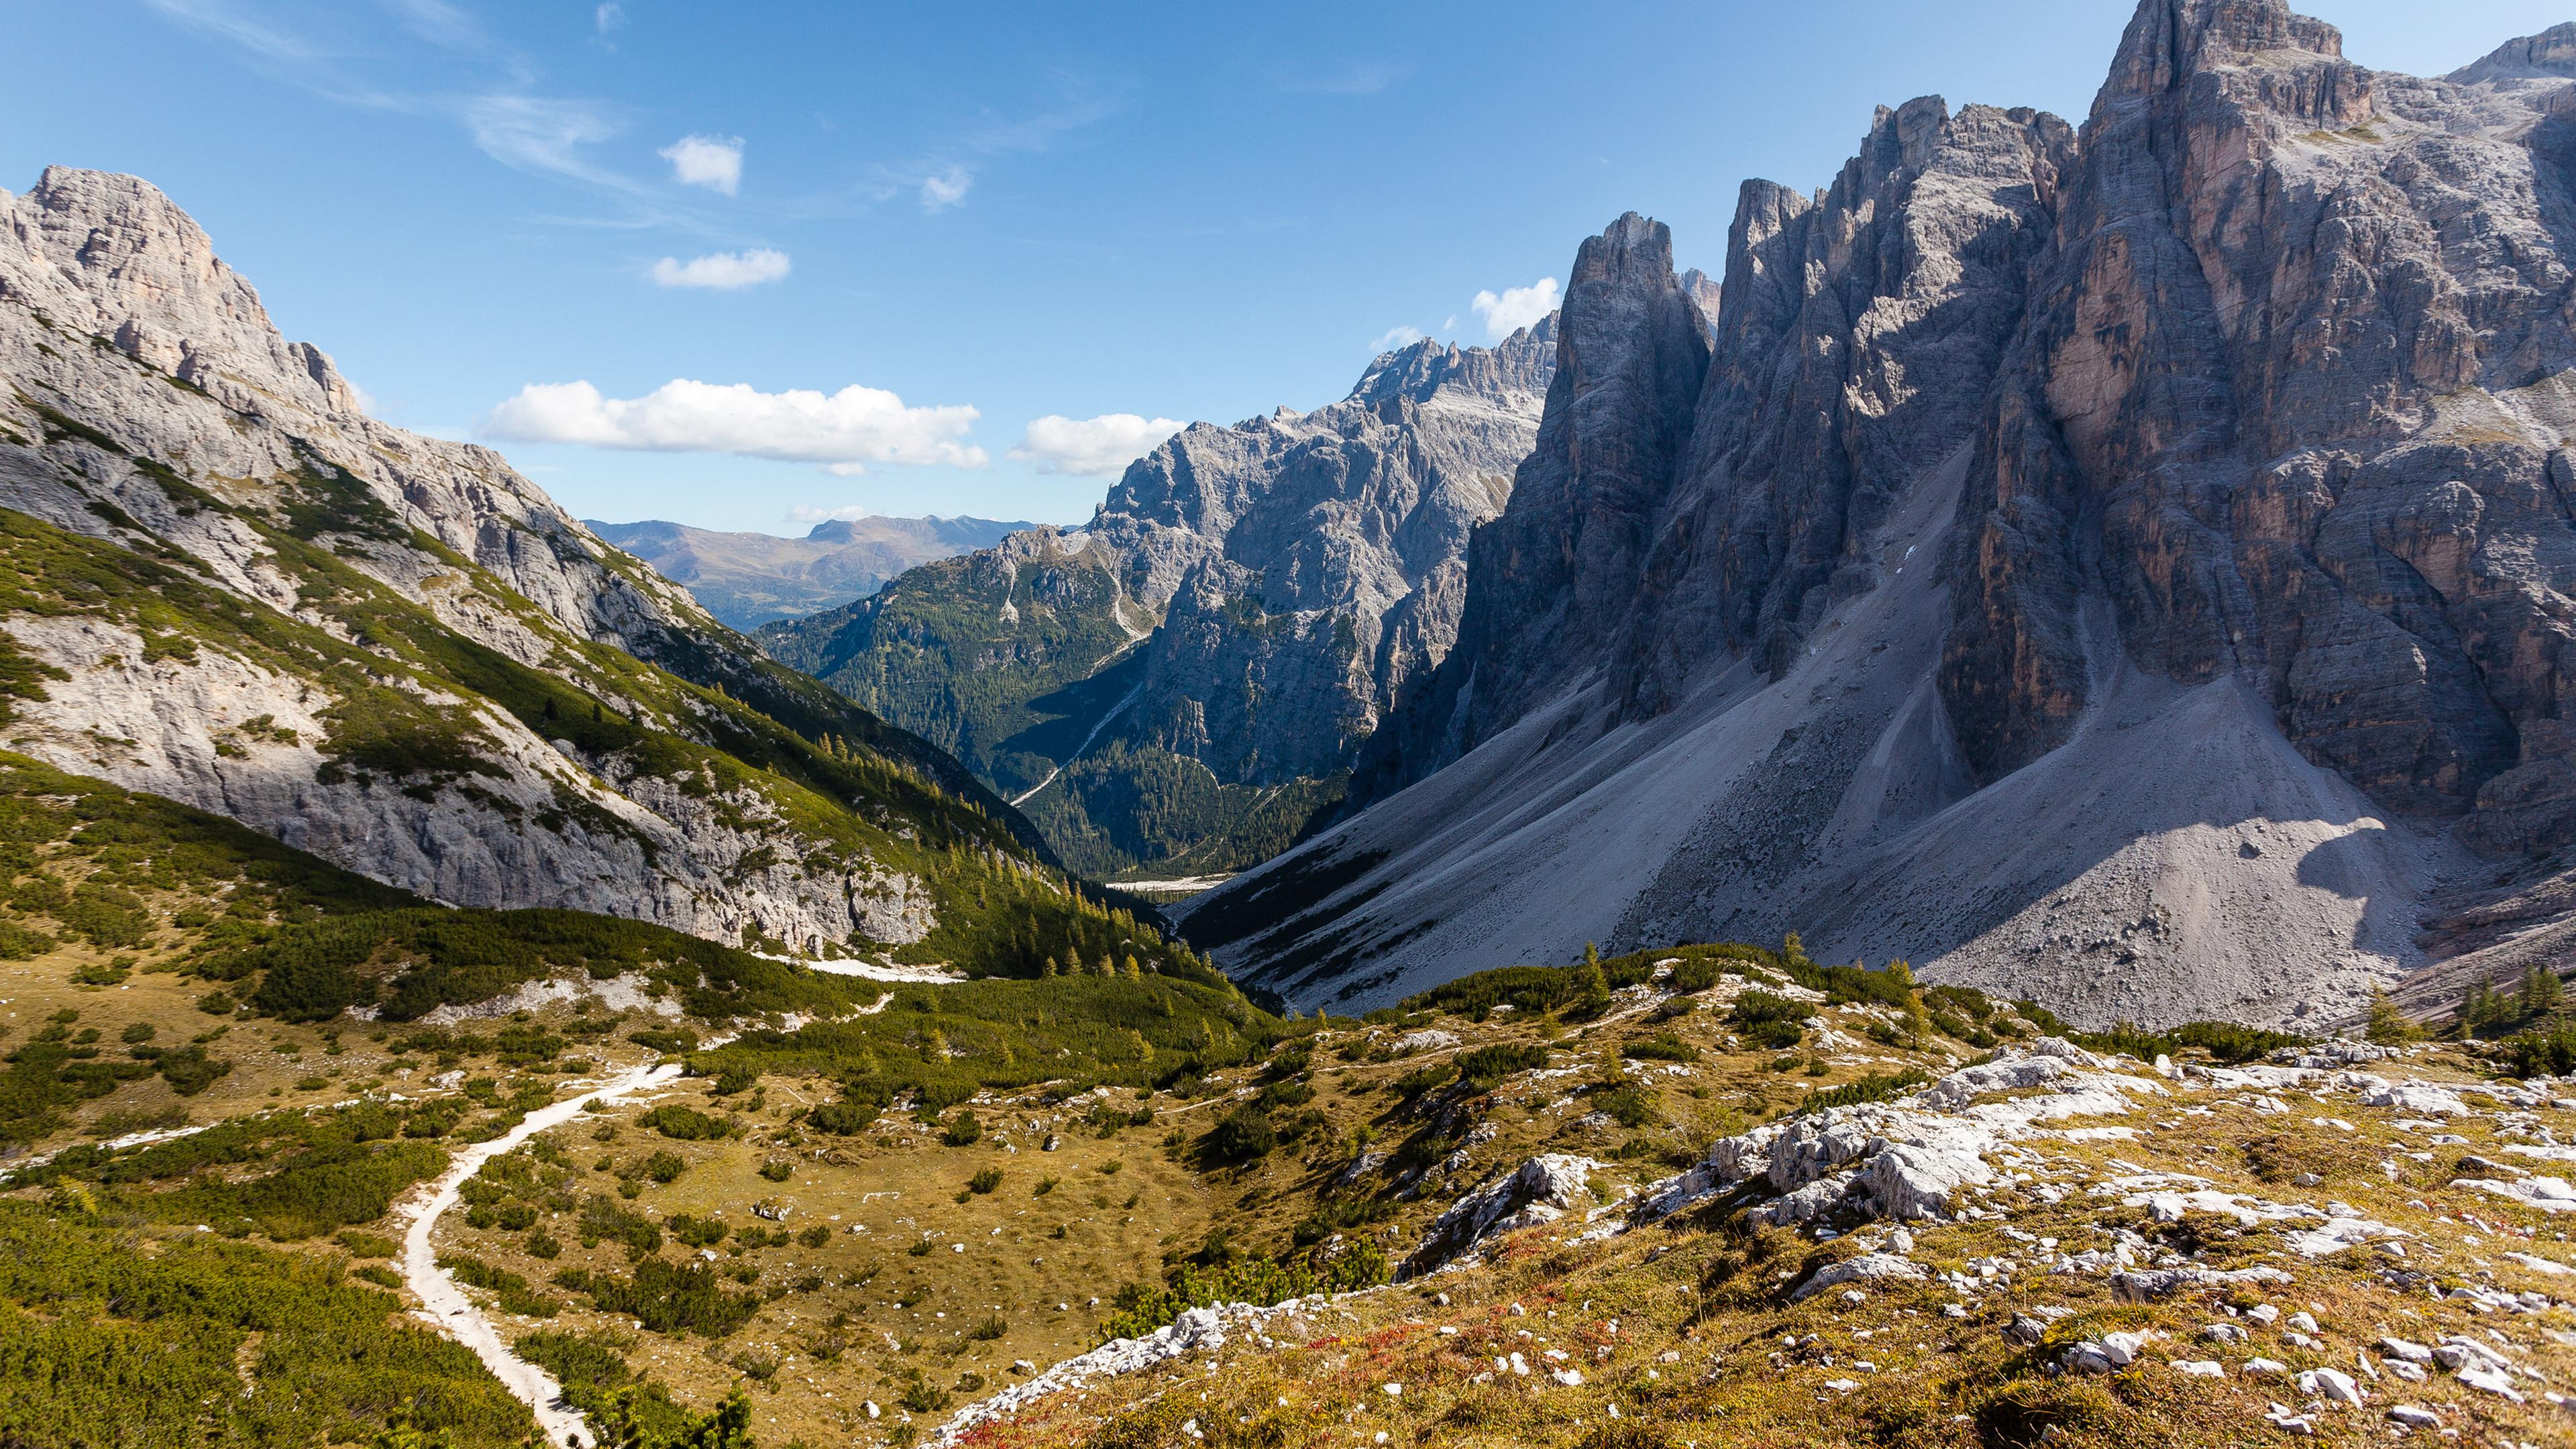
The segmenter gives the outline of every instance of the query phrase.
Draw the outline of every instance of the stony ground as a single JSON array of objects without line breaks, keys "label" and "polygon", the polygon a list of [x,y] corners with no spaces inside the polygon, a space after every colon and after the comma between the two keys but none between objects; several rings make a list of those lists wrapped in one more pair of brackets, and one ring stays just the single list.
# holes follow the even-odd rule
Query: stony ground
[{"label": "stony ground", "polygon": [[[2508,1445],[2568,1442],[2576,1377],[2576,1086],[2498,1079],[2474,1048],[2324,1044],[2228,1067],[2189,1051],[2159,1063],[2101,1056],[2049,1039],[2005,1009],[1953,1037],[1886,1005],[1834,1004],[1779,980],[1760,987],[1812,1013],[1787,1051],[1750,1041],[1740,976],[1698,992],[1631,986],[1588,1023],[1504,1010],[1328,1023],[1284,1058],[1163,1091],[988,1096],[968,1105],[985,1130],[965,1146],[900,1108],[848,1137],[814,1130],[827,1081],[692,1079],[551,1131],[485,1175],[528,1182],[440,1220],[438,1251],[519,1276],[530,1297],[470,1289],[506,1336],[588,1335],[698,1410],[743,1387],[760,1443],[1400,1444],[2202,1444],[2429,1435]],[[359,1092],[512,1097],[526,1081],[483,1058],[451,1065],[349,1022],[330,1029],[241,1021],[217,1041],[238,1067],[182,1106],[197,1122]],[[1358,1294],[1192,1310],[1163,1332],[1100,1346],[1120,1284],[1145,1283],[1221,1238],[1263,1260],[1372,1242],[1411,1277]],[[619,1241],[584,1228],[595,1201],[654,1222],[670,1263],[701,1262],[753,1308],[739,1325],[647,1327],[551,1283],[563,1270],[630,1271]],[[112,1040],[131,1017],[173,1032],[197,1014],[175,978],[144,973],[106,990],[11,976],[22,1023],[71,1005]],[[1206,1159],[1207,1125],[1267,1090],[1292,1140],[1250,1163]],[[668,1022],[634,1008],[584,1046],[557,1090],[652,1054],[626,1037]],[[1519,1069],[1464,1083],[1454,1064],[1496,1045],[1529,1052]],[[599,1022],[610,1002],[541,1005],[524,1025]],[[366,1233],[295,1246],[373,1270]],[[663,1107],[695,1111],[726,1136],[668,1136]],[[140,1114],[146,1083],[112,1100]],[[1852,1105],[1801,1111],[1821,1091]]]},{"label": "stony ground", "polygon": [[[1271,1311],[1206,1311],[1150,1344],[1122,1344],[1056,1372],[1012,1411],[954,1425],[979,1442],[1286,1444],[2246,1443],[2315,1436],[2346,1443],[2418,1434],[2483,1443],[2563,1444],[2576,1429],[2576,1247],[2576,1197],[2565,1183],[2576,1101],[2563,1085],[2492,1082],[2456,1049],[2419,1048],[2385,1060],[2331,1048],[2283,1063],[2163,1065],[2010,1049],[1996,1063],[1902,1101],[1829,1111],[1718,1143],[1694,1172],[1639,1188],[1618,1169],[1567,1157],[1518,1174],[1494,1203],[1539,1221],[1483,1239],[1469,1256],[1399,1286]],[[1504,1093],[1546,1106],[1544,1080]]]},{"label": "stony ground", "polygon": [[[748,1140],[662,1144],[620,1119],[564,1134],[582,1161],[668,1146],[690,1167],[640,1199],[652,1211],[744,1216],[762,1198],[834,1230],[823,1249],[705,1250],[777,1287],[824,1275],[830,1287],[789,1292],[740,1334],[714,1344],[639,1334],[634,1360],[699,1404],[748,1381],[764,1437],[897,1442],[936,1432],[1006,1443],[1744,1442],[2153,1443],[2461,1433],[2478,1442],[2552,1443],[2576,1423],[2556,1400],[2576,1371],[2575,1202],[2561,1183],[2575,1154],[2576,1093],[2490,1079],[2462,1048],[2313,1049],[2298,1063],[2151,1063],[2009,1042],[1996,1062],[1955,1038],[1884,1047],[1885,1008],[1820,1006],[1799,1049],[1779,1054],[1736,1038],[1726,1012],[1742,981],[1692,997],[1635,987],[1591,1025],[1436,1016],[1323,1031],[1305,1076],[1326,1119],[1305,1143],[1252,1166],[1196,1171],[1185,1150],[1202,1123],[1263,1079],[1251,1069],[1212,1081],[1205,1097],[1118,1093],[1115,1110],[1154,1109],[1155,1123],[1100,1137],[1090,1101],[986,1100],[987,1138],[962,1149],[902,1116],[857,1139],[821,1138],[784,1123],[813,1088],[770,1082]],[[1371,1190],[1389,1216],[1367,1226],[1397,1260],[1481,1214],[1487,1234],[1460,1258],[1394,1287],[1273,1308],[1200,1310],[1171,1332],[1089,1353],[1110,1293],[1223,1229],[1282,1250],[1298,1220]],[[1547,1061],[1473,1095],[1454,1084],[1409,1095],[1394,1083],[1491,1044],[1549,1046]],[[1945,1078],[1896,1100],[1791,1116],[1810,1093],[1911,1069]],[[1653,1115],[1634,1130],[1602,1111],[1603,1083],[1640,1085]],[[1459,1145],[1408,1180],[1401,1143],[1427,1125]],[[512,1262],[507,1235],[455,1225],[457,1242]],[[1621,1056],[1647,1041],[1699,1053],[1691,1062]],[[756,1169],[790,1159],[795,1175],[772,1185]],[[1003,1176],[990,1194],[967,1186],[987,1166]],[[723,1111],[690,1083],[673,1099]],[[568,1306],[553,1328],[600,1326]]]}]

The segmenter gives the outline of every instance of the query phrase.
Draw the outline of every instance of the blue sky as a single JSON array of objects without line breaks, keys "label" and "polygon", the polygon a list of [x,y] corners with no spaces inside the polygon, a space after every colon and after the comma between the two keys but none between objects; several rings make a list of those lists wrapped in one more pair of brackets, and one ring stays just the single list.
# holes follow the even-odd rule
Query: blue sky
[{"label": "blue sky", "polygon": [[[580,515],[795,533],[832,510],[1082,520],[1116,467],[1173,419],[1228,421],[1339,397],[1386,338],[1413,330],[1472,343],[1542,303],[1581,239],[1629,208],[1671,223],[1680,262],[1718,272],[1738,181],[1754,174],[1810,188],[1828,181],[1881,104],[1925,94],[2083,114],[2131,7],[2116,0],[1768,4],[886,5],[563,0],[0,0],[17,63],[0,95],[0,186],[25,187],[48,162],[139,173],[195,214],[292,337],[322,345],[390,422],[493,443]],[[2545,3],[2314,0],[2363,64],[2438,73],[2568,15]]]}]

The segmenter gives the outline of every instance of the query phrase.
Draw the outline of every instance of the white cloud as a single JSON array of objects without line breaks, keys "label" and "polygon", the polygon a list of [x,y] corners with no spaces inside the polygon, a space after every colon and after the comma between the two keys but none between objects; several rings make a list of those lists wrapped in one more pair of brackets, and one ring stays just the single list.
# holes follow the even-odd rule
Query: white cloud
[{"label": "white cloud", "polygon": [[1114,413],[1079,420],[1051,414],[1031,421],[1021,442],[1009,452],[1012,458],[1033,464],[1040,473],[1114,477],[1186,425],[1170,418],[1148,419],[1134,414]]},{"label": "white cloud", "polygon": [[1559,306],[1559,283],[1552,277],[1544,277],[1530,286],[1506,288],[1499,296],[1491,291],[1478,291],[1470,306],[1483,320],[1491,337],[1500,340],[1521,329],[1535,324]]},{"label": "white cloud", "polygon": [[660,286],[728,290],[736,290],[785,278],[792,268],[789,256],[781,251],[758,249],[737,253],[718,253],[697,257],[685,263],[666,256],[654,264],[649,275]]},{"label": "white cloud", "polygon": [[962,203],[973,183],[973,174],[962,167],[952,166],[942,172],[924,178],[920,185],[920,200],[925,211],[934,212]]},{"label": "white cloud", "polygon": [[595,33],[603,36],[622,27],[626,19],[624,8],[617,0],[607,0],[597,6],[595,13]]},{"label": "white cloud", "polygon": [[1402,348],[1424,339],[1426,335],[1422,330],[1408,325],[1399,325],[1389,329],[1372,340],[1370,344],[1371,350],[1382,353]]},{"label": "white cloud", "polygon": [[829,508],[807,504],[792,506],[787,516],[790,522],[809,525],[832,521],[857,521],[873,516],[873,511],[862,505],[847,505]]},{"label": "white cloud", "polygon": [[692,134],[657,153],[672,164],[673,179],[680,184],[702,186],[732,197],[737,193],[741,174],[744,142],[740,137]]},{"label": "white cloud", "polygon": [[964,441],[979,413],[973,406],[907,407],[894,392],[853,385],[828,395],[812,389],[765,393],[744,384],[719,385],[677,378],[639,399],[606,399],[589,381],[529,385],[494,409],[479,428],[486,437],[507,441],[569,443],[617,449],[720,453],[825,465],[836,474],[856,474],[873,462],[981,468],[990,460],[982,448]]}]

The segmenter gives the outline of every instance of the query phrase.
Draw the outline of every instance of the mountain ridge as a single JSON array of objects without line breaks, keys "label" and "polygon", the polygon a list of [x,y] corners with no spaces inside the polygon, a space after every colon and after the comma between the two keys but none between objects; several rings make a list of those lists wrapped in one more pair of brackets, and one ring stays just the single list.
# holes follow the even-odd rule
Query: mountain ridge
[{"label": "mountain ridge", "polygon": [[368,418],[323,352],[281,339],[253,290],[178,206],[142,180],[56,167],[0,208],[0,547],[12,560],[0,633],[0,730],[12,748],[56,766],[221,813],[378,880],[459,906],[584,908],[801,956],[899,953],[999,971],[1037,970],[1025,911],[1050,919],[1090,909],[1029,824],[939,750],[760,655],[672,584],[595,538],[489,449],[419,437]]},{"label": "mountain ridge", "polygon": [[1553,364],[1553,319],[1486,349],[1423,341],[1377,356],[1343,400],[1303,413],[1284,408],[1231,426],[1195,423],[1131,466],[1080,529],[1037,528],[975,553],[925,566],[851,607],[760,629],[763,648],[956,752],[1039,824],[1069,861],[1100,876],[1145,869],[1182,875],[1234,868],[1273,854],[1335,804],[1358,748],[1406,684],[1444,654],[1456,629],[1468,528],[1501,508],[1509,471],[1527,447]]}]

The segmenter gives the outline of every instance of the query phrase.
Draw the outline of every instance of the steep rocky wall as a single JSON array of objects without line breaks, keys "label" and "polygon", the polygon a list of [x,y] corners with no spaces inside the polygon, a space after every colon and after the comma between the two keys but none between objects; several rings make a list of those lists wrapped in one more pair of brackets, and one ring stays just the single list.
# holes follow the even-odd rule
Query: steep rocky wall
[{"label": "steep rocky wall", "polygon": [[2025,273],[2046,235],[2059,173],[2073,158],[2072,130],[2046,114],[1970,106],[1955,117],[1938,97],[1882,111],[1832,187],[1813,196],[1762,180],[1745,183],[1729,238],[1723,308],[1695,325],[1701,289],[1673,275],[1667,230],[1632,214],[1581,248],[1564,316],[1557,396],[1504,516],[1477,534],[1459,650],[1371,747],[1354,796],[1365,803],[1421,778],[1567,689],[1602,682],[1614,707],[1605,719],[1649,718],[1674,706],[1710,664],[1750,654],[1767,673],[1783,673],[1826,608],[1881,581],[1866,547],[1908,486],[1973,431],[2022,308]]},{"label": "steep rocky wall", "polygon": [[2571,233],[2556,116],[2576,69],[2549,47],[2521,41],[2444,82],[2373,73],[2344,60],[2333,29],[2254,0],[2162,0],[2141,7],[2082,134],[2082,152],[1972,473],[1955,621],[1941,683],[1971,761],[1992,778],[2059,744],[2090,697],[2070,620],[2084,591],[2109,595],[2124,642],[2142,664],[2183,681],[2237,674],[2255,682],[2299,750],[2410,815],[2470,815],[2463,837],[2485,850],[2550,849],[2576,838],[2576,790],[2563,695],[2576,583],[2561,377],[2576,361],[2565,299]]},{"label": "steep rocky wall", "polygon": [[2563,958],[2576,779],[2563,685],[2576,613],[2576,384],[2569,293],[2576,25],[2518,42],[2438,81],[2367,71],[2344,60],[2335,31],[2267,0],[2145,0],[2086,123],[1925,99],[1882,113],[1840,177],[1812,196],[1758,181],[1744,187],[1704,380],[1683,406],[1658,389],[1678,291],[1657,228],[1625,218],[1583,255],[1641,257],[1568,294],[1565,365],[1510,507],[1474,540],[1459,646],[1367,749],[1356,819],[1186,908],[1193,935],[1291,999],[1373,1003],[1511,953],[1558,960],[1581,948],[1805,930],[1811,944],[2040,997],[2084,1019],[2227,1013],[2330,1020],[2409,968],[2441,981]]}]

